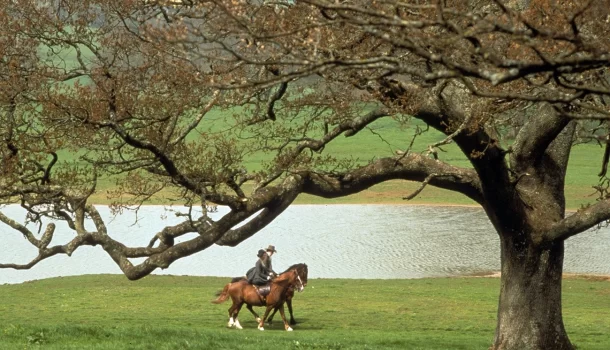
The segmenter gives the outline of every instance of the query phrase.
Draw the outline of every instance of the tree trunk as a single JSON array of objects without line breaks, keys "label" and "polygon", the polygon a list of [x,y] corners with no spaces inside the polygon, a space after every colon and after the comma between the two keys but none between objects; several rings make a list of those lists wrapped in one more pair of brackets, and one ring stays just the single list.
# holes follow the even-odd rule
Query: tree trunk
[{"label": "tree trunk", "polygon": [[537,246],[528,241],[525,234],[520,235],[506,235],[501,238],[501,260],[502,264],[501,287],[498,311],[498,318],[493,350],[574,350],[563,325],[561,299],[561,290],[564,248],[563,241],[544,247]]}]

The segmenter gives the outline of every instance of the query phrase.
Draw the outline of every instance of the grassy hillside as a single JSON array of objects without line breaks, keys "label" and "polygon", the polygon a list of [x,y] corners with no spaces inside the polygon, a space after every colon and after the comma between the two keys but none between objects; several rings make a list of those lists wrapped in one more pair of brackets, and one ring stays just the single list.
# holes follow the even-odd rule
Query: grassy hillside
[{"label": "grassy hillside", "polygon": [[[229,278],[204,277],[150,276],[134,283],[116,275],[90,275],[48,279],[21,284],[0,286],[0,331],[2,335],[1,349],[271,349],[487,349],[493,340],[496,319],[499,278],[449,278],[406,280],[373,280],[311,279],[305,291],[294,298],[295,316],[299,323],[293,332],[283,331],[278,313],[275,323],[263,332],[257,330],[253,317],[245,308],[239,316],[244,330],[226,329],[228,303],[217,305],[209,303]],[[609,320],[606,310],[610,307],[610,282],[600,279],[569,278],[564,280],[564,320],[572,341],[581,349],[610,349]]]}]

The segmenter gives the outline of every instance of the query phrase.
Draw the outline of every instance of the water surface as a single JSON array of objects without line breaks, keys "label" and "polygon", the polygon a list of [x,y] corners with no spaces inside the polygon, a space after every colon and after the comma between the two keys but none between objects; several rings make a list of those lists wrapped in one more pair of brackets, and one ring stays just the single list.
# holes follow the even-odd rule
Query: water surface
[{"label": "water surface", "polygon": [[[241,276],[256,262],[256,250],[274,244],[278,251],[273,260],[276,271],[281,271],[291,264],[303,262],[308,264],[311,278],[380,278],[384,279],[450,276],[487,272],[499,270],[499,239],[481,208],[398,205],[296,205],[289,208],[266,228],[236,247],[213,246],[202,252],[175,262],[167,270],[156,270],[155,274],[214,276]],[[64,255],[52,257],[40,263],[30,270],[0,269],[0,283],[13,283],[58,276],[122,272],[100,247],[81,247],[70,258]],[[112,218],[107,207],[99,206],[99,210],[107,223],[109,234],[127,245],[148,245],[151,235],[166,226],[182,221],[161,206],[148,206],[141,209],[137,217],[131,211]],[[610,229],[591,230],[566,241],[565,272],[600,274],[610,274],[610,259],[606,251],[610,244]],[[26,263],[38,254],[20,234],[2,224],[3,248],[0,252],[0,263]],[[64,223],[59,223],[52,244],[64,244],[71,236],[71,232]],[[22,218],[25,214],[17,205],[2,209],[10,218]],[[227,211],[221,207],[213,216],[219,217]],[[35,226],[27,226],[32,230],[37,230]]]}]

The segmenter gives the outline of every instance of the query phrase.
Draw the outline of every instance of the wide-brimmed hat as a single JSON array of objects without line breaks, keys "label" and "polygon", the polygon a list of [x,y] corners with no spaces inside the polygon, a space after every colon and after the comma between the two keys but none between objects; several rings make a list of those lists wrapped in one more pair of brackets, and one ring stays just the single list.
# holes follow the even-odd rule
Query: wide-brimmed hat
[{"label": "wide-brimmed hat", "polygon": [[277,252],[275,248],[275,246],[271,245],[270,245],[264,250],[268,251]]}]

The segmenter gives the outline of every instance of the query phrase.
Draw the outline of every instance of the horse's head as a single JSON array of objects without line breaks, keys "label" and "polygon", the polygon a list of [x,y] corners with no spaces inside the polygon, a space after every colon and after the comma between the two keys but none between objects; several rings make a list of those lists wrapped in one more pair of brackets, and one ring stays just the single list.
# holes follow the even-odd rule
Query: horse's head
[{"label": "horse's head", "polygon": [[295,289],[299,292],[301,292],[303,291],[306,284],[306,282],[303,282],[298,270],[297,269],[293,269],[295,270],[292,270],[294,274],[294,281],[292,284]]},{"label": "horse's head", "polygon": [[298,264],[291,265],[285,272],[287,272],[292,270],[296,270],[298,275],[299,276],[304,287],[307,286],[308,276],[308,268],[306,264],[302,263],[298,263]]},{"label": "horse's head", "polygon": [[299,264],[297,271],[302,281],[303,287],[307,286],[308,276],[308,268],[306,264]]}]

